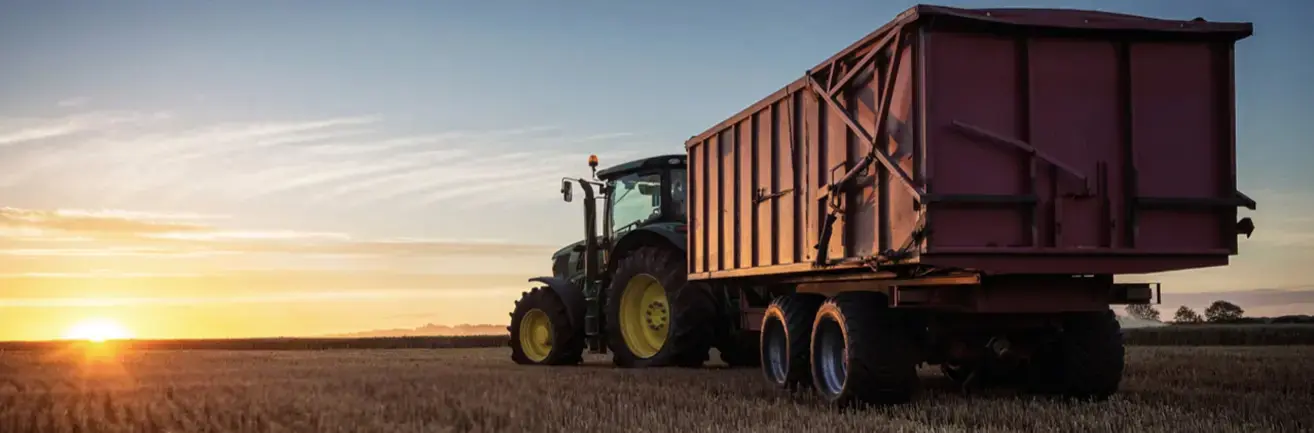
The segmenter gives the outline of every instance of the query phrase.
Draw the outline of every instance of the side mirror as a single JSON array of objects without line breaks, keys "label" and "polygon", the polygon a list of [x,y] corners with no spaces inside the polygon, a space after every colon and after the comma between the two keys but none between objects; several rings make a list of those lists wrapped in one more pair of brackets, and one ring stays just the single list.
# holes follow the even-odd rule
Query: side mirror
[{"label": "side mirror", "polygon": [[573,198],[572,192],[573,192],[570,181],[568,180],[562,180],[561,192],[563,197],[564,202],[572,202]]}]

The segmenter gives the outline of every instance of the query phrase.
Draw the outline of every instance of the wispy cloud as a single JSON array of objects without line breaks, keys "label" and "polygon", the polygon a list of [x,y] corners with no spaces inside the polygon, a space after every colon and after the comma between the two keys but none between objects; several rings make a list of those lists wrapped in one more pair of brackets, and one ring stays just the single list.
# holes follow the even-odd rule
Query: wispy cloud
[{"label": "wispy cloud", "polygon": [[85,211],[37,210],[3,207],[0,211],[0,226],[22,227],[53,230],[76,233],[108,235],[188,232],[206,230],[207,226],[185,223],[158,221],[144,218],[139,214],[135,217],[123,214],[102,214]]},{"label": "wispy cloud", "polygon": [[[37,232],[15,237],[0,237],[0,254],[22,256],[100,255],[203,255],[257,253],[306,255],[419,257],[461,255],[497,255],[546,254],[554,250],[554,246],[504,242],[497,240],[471,239],[398,238],[360,239],[345,233],[286,230],[231,230],[194,222],[169,221],[167,214],[122,211],[102,213],[80,210],[36,210],[7,207],[0,209],[0,229],[36,229]],[[198,218],[194,214],[182,218]]]},{"label": "wispy cloud", "polygon": [[447,274],[360,270],[222,270],[191,272],[128,272],[98,270],[83,272],[42,272],[0,273],[0,282],[5,288],[1,298],[107,298],[221,296],[258,296],[292,292],[348,292],[392,294],[409,291],[478,291],[525,287],[529,276],[511,273],[494,274],[460,273]]},{"label": "wispy cloud", "polygon": [[198,277],[205,274],[193,273],[170,273],[136,272],[98,271],[90,272],[29,272],[10,274],[0,274],[0,280],[39,279],[72,279],[99,280],[113,279],[172,278]]},{"label": "wispy cloud", "polygon": [[612,133],[604,133],[591,135],[581,138],[581,141],[593,141],[610,140],[620,138],[630,137],[636,135],[636,134],[629,132],[616,132]]},{"label": "wispy cloud", "polygon": [[[384,202],[412,206],[429,206],[477,195],[482,203],[553,199],[555,177],[586,174],[585,159],[590,152],[615,159],[624,154],[593,149],[615,149],[637,134],[627,132],[567,131],[549,124],[486,130],[428,130],[390,126],[381,116],[370,115],[289,121],[196,124],[174,116],[159,117],[144,113],[110,113],[92,112],[52,118],[0,120],[0,140],[0,188],[56,188],[68,195],[94,197],[114,204],[148,199],[167,204],[204,197],[208,200],[226,200],[234,204],[276,196],[287,201],[347,208],[376,206]],[[50,143],[42,148],[5,151],[2,147],[39,141]],[[517,188],[510,179],[524,182]],[[142,119],[168,120],[148,123]]]},{"label": "wispy cloud", "polygon": [[107,130],[122,125],[170,119],[172,115],[166,112],[152,113],[130,112],[94,112],[54,118],[0,118],[0,148],[21,144],[90,132]]},{"label": "wispy cloud", "polygon": [[57,106],[61,108],[76,108],[86,106],[91,100],[87,97],[78,96],[80,97],[73,97],[61,100],[56,103]]},{"label": "wispy cloud", "polygon": [[521,291],[524,287],[503,287],[487,289],[458,289],[439,291],[411,290],[371,290],[343,291],[329,290],[229,296],[196,296],[110,297],[0,298],[0,308],[59,308],[82,307],[146,306],[174,306],[197,305],[210,306],[236,304],[302,303],[382,301],[391,302],[402,300],[447,299],[468,299],[491,298],[502,300],[509,294]]}]

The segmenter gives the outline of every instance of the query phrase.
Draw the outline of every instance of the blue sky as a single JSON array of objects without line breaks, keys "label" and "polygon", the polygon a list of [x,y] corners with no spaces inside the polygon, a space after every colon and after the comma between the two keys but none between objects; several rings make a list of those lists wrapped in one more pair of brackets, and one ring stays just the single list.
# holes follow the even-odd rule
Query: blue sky
[{"label": "blue sky", "polygon": [[[522,286],[499,282],[487,291],[423,308],[410,301],[447,274],[520,275],[549,272],[549,249],[580,237],[579,205],[560,203],[556,178],[585,173],[585,156],[597,152],[606,166],[639,155],[682,152],[682,141],[796,78],[811,67],[915,3],[871,0],[822,2],[746,1],[698,2],[345,2],[4,2],[0,30],[0,204],[54,220],[54,210],[102,219],[179,221],[199,227],[189,240],[241,242],[245,253],[195,260],[139,254],[132,259],[68,255],[18,256],[0,272],[83,278],[90,271],[114,274],[273,272],[387,272],[392,278],[429,278],[397,284],[388,297],[363,284],[347,291],[368,291],[373,311],[357,322],[334,324],[331,309],[300,309],[324,324],[286,328],[299,333],[438,322],[499,322]],[[1256,35],[1237,44],[1237,76],[1239,184],[1260,202],[1257,236],[1244,245],[1235,266],[1172,277],[1197,290],[1314,286],[1314,272],[1300,265],[1314,258],[1314,190],[1311,97],[1314,58],[1300,41],[1314,40],[1311,2],[1175,1],[945,1],[946,5],[970,7],[1078,7],[1172,18],[1255,22]],[[386,249],[386,259],[355,259],[253,243],[307,239],[342,250],[366,248]],[[0,290],[0,298],[111,296],[91,282],[55,295]],[[6,232],[9,249],[40,250],[41,229],[28,226]],[[285,274],[263,292],[290,293],[311,285],[286,281]],[[131,295],[144,300],[186,295],[161,290]],[[290,308],[271,297],[269,315]]]}]

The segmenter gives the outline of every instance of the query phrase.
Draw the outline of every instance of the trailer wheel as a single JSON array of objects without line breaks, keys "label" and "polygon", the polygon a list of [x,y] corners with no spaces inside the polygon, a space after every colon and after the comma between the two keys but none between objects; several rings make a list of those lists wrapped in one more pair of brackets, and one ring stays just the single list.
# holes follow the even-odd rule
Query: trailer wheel
[{"label": "trailer wheel", "polygon": [[522,298],[516,301],[508,329],[510,336],[508,344],[512,350],[512,360],[519,364],[558,365],[572,365],[581,363],[585,342],[583,333],[571,325],[564,303],[552,291],[542,287],[538,287],[522,294]]},{"label": "trailer wheel", "polygon": [[810,343],[812,335],[812,326],[818,310],[825,300],[824,296],[813,294],[801,294],[797,293],[775,298],[765,311],[761,329],[760,356],[763,374],[769,382],[782,389],[794,390],[812,385],[810,374]]},{"label": "trailer wheel", "polygon": [[1122,379],[1122,371],[1125,364],[1125,349],[1122,344],[1122,328],[1111,310],[1086,314],[1067,315],[1063,320],[1063,331],[1057,339],[1041,347],[1031,360],[1028,371],[1028,387],[1039,394],[1086,400],[1104,400],[1115,394]]},{"label": "trailer wheel", "polygon": [[889,308],[885,294],[873,292],[846,292],[826,301],[819,309],[813,325],[811,341],[811,371],[815,389],[824,400],[836,406],[844,407],[862,404],[898,404],[910,401],[918,386],[918,380],[911,341],[899,311]]},{"label": "trailer wheel", "polygon": [[1028,369],[1028,388],[1037,393],[1071,398],[1102,401],[1118,391],[1125,364],[1125,352],[1120,325],[1111,309],[1106,312],[1074,314],[1063,318],[1063,330],[1056,340],[1042,347],[1033,356]]},{"label": "trailer wheel", "polygon": [[705,363],[714,341],[716,302],[710,287],[701,283],[687,283],[683,256],[669,249],[654,247],[644,247],[626,255],[620,259],[606,296],[606,323],[609,347],[613,352],[613,363],[623,368],[672,366],[697,367]]}]

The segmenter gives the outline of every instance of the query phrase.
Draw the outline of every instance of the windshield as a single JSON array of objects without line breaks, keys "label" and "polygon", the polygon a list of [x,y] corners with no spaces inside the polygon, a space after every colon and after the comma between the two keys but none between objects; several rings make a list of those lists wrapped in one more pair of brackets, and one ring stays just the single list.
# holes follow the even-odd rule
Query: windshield
[{"label": "windshield", "polygon": [[610,195],[612,214],[612,221],[611,232],[616,233],[622,230],[631,228],[660,214],[661,198],[661,178],[659,173],[640,175],[636,174],[623,177],[614,181],[614,188]]}]

